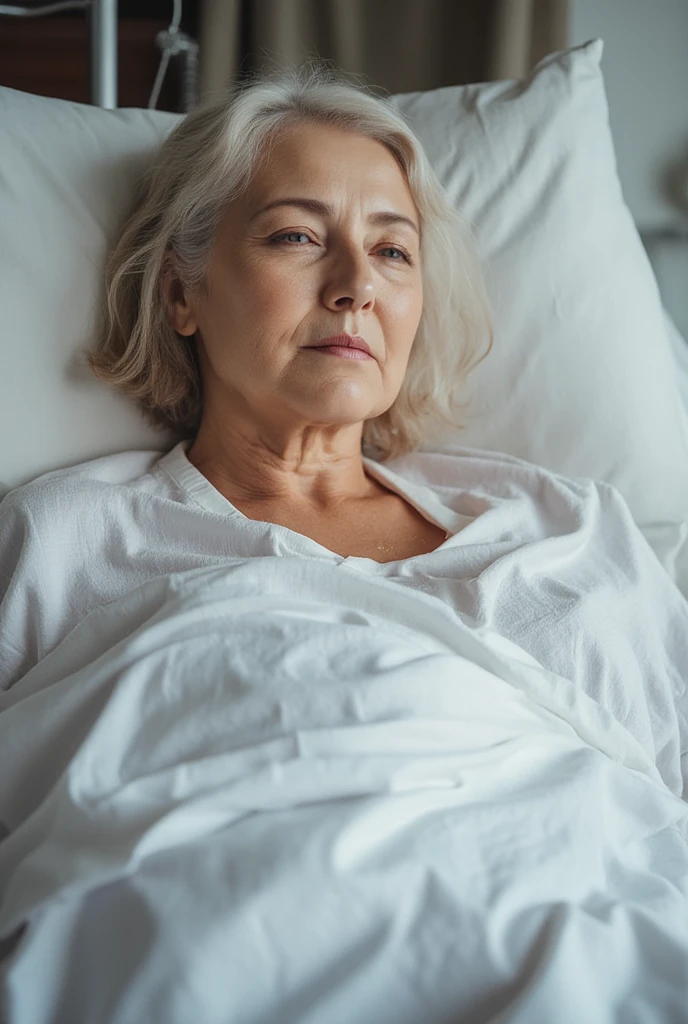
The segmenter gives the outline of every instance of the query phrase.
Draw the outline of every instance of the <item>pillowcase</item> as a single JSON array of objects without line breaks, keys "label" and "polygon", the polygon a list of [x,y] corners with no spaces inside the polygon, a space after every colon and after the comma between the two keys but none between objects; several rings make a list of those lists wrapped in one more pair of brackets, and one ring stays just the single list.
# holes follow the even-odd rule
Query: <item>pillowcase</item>
[{"label": "pillowcase", "polygon": [[677,383],[683,406],[688,414],[688,344],[681,334],[666,308],[664,314],[665,323],[677,370]]},{"label": "pillowcase", "polygon": [[[622,491],[636,520],[668,569],[688,516],[688,418],[682,409],[656,283],[618,184],[600,63],[602,42],[545,58],[526,81],[451,87],[390,97],[420,138],[448,194],[474,228],[494,309],[495,341],[492,352],[469,378],[468,427],[446,443],[505,451],[569,476],[604,478]],[[94,341],[106,253],[130,204],[134,186],[163,136],[174,126],[179,116],[157,111],[109,110],[0,89],[0,302],[4,317],[0,406],[6,442],[0,456],[0,486],[5,490],[47,471],[120,450],[169,448],[173,439],[149,426],[133,403],[96,381],[76,353]]]},{"label": "pillowcase", "polygon": [[567,475],[607,480],[624,495],[636,521],[670,572],[688,524],[688,419],[679,394],[678,377],[655,277],[619,185],[601,66],[602,40],[596,40],[569,51],[545,57],[527,80],[463,86],[393,96],[392,101],[420,139],[451,200],[473,228],[486,273],[493,314],[494,347],[468,380],[466,426],[453,440],[461,446],[499,450]]},{"label": "pillowcase", "polygon": [[3,330],[0,351],[0,423],[5,440],[0,450],[0,493],[47,471],[127,449],[166,449],[168,439],[148,424],[131,401],[98,381],[78,353],[93,344],[99,320],[105,257],[131,204],[133,190],[161,139],[178,121],[179,115],[141,110],[109,110],[0,88],[0,306]]}]

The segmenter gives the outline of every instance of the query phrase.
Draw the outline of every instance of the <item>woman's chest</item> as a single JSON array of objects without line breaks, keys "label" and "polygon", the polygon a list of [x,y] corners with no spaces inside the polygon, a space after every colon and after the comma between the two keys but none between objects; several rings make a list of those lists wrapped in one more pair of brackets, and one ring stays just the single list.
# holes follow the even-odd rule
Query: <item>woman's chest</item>
[{"label": "woman's chest", "polygon": [[434,550],[446,540],[447,531],[431,522],[400,497],[391,494],[374,503],[367,503],[334,516],[328,516],[281,508],[277,510],[260,509],[251,511],[242,508],[243,512],[251,518],[278,524],[303,535],[341,556],[369,558],[382,563],[405,559]]}]

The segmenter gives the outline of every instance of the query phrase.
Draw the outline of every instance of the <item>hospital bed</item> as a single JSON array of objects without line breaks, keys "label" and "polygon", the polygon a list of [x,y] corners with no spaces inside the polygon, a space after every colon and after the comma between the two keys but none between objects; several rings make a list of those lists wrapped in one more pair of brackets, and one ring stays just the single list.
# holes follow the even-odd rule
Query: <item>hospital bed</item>
[{"label": "hospital bed", "polygon": [[[600,66],[602,43],[596,40],[576,50],[544,59],[526,81],[487,83],[391,97],[420,138],[448,194],[473,227],[494,310],[495,345],[472,377],[465,428],[440,442],[448,451],[496,450],[570,477],[603,479],[618,489],[667,574],[688,595],[688,428],[686,344],[663,308],[656,282],[619,186]],[[166,450],[172,439],[149,428],[133,405],[92,380],[82,354],[98,334],[103,261],[154,148],[177,121],[176,115],[144,110],[109,110],[0,90],[0,307],[3,317],[0,411],[4,441],[0,455],[0,481],[5,491],[56,469],[124,449]],[[366,972],[375,961],[377,938],[347,948],[344,932],[338,961],[292,1003],[283,1002],[270,1020],[349,1021],[361,1015]],[[453,651],[472,664],[465,683],[471,695],[493,693],[519,716],[522,707],[504,680],[533,694],[538,671],[497,644],[471,662],[472,640],[464,635]],[[562,961],[569,975],[550,974],[513,1003],[483,997],[461,1021],[513,1020],[531,1024],[551,1019],[559,985],[573,985],[583,950],[569,950]],[[591,923],[576,1005],[558,1019],[623,1020],[614,1013],[632,980],[632,971],[597,978],[600,989],[585,991],[588,967],[595,964],[597,933]],[[586,719],[590,744],[610,751],[605,770],[626,766],[634,784],[652,786],[652,770],[633,746],[608,739],[613,730],[591,711]],[[675,847],[660,851],[666,865],[682,862],[677,806],[655,790],[647,799]],[[367,827],[353,828],[336,848],[342,864],[365,870],[364,833],[393,827],[371,812]],[[308,904],[308,889],[296,883],[293,916],[322,914],[322,927],[337,933],[338,918],[328,918],[327,887],[316,883],[317,903]],[[555,809],[557,771],[580,750],[563,725],[545,790],[550,794],[541,829]],[[446,907],[449,895],[416,876],[411,863],[398,877],[399,892],[424,891],[427,906]],[[607,827],[620,849],[640,836],[615,830],[624,781],[610,775]],[[421,933],[413,953],[431,977],[453,972],[433,961],[433,940]],[[323,991],[344,991],[344,976],[363,979],[322,1015],[305,1012]],[[687,989],[678,966],[656,997],[678,1010]],[[659,918],[651,915],[633,926],[628,948],[658,941]],[[403,977],[390,977],[397,1001],[380,1008],[375,1021],[421,1021],[398,1011]],[[419,840],[418,853],[444,830],[441,788],[430,797],[437,814]],[[666,919],[679,935],[681,904],[670,902],[683,883],[678,877],[665,884]],[[523,936],[502,934],[505,945],[488,953],[504,967]],[[270,948],[268,920],[251,917],[251,941]],[[427,628],[435,643],[448,643],[441,618],[427,610]],[[183,1020],[161,992],[157,1019],[168,1024]],[[346,927],[363,908],[363,890],[351,889]],[[133,1002],[108,1019],[133,1024],[140,1009]],[[591,921],[611,920],[616,909],[585,905]],[[232,1019],[252,1020],[248,988]],[[400,598],[398,626],[410,628],[413,613]],[[647,994],[636,1019],[655,1021]],[[203,958],[194,952],[194,976],[203,987]],[[286,951],[269,984],[288,974]],[[200,805],[190,812],[201,833],[206,810]],[[225,1019],[216,1004],[204,1024]],[[567,914],[553,920],[547,946]],[[173,835],[181,819],[172,817],[164,824]],[[61,863],[67,879],[71,863],[67,850]],[[227,949],[227,956],[241,958],[240,944]],[[571,863],[570,887],[576,889],[576,863]],[[153,927],[139,907],[140,928]],[[538,744],[537,722],[532,717],[532,744]],[[289,832],[296,858],[299,832]],[[404,995],[409,1008],[419,992]],[[461,855],[480,857],[477,847]]]}]

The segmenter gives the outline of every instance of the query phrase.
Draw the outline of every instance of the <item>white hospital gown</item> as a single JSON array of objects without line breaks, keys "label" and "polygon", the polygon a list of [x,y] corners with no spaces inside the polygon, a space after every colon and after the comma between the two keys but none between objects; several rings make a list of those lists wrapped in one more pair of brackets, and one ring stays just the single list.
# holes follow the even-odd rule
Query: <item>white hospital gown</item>
[{"label": "white hospital gown", "polygon": [[604,706],[654,754],[657,766],[671,791],[688,796],[688,605],[635,524],[624,500],[611,485],[586,479],[569,479],[510,456],[464,448],[439,453],[415,452],[383,465],[364,458],[366,470],[448,532],[448,538],[433,552],[389,563],[339,555],[307,537],[280,525],[249,519],[224,498],[185,457],[190,442],[182,442],[166,454],[132,451],[105,457],[47,475],[10,493],[0,505],[0,685],[6,690],[55,647],[90,610],[119,597],[156,576],[220,564],[229,557],[278,556],[327,560],[347,572],[382,576],[442,599],[468,626],[487,626],[519,645],[549,669],[576,683]]}]

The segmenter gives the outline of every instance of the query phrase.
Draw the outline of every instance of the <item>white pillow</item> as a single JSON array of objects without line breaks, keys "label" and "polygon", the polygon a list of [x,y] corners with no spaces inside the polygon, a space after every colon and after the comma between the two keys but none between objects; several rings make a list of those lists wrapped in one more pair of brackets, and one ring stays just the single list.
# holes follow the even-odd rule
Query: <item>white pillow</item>
[{"label": "white pillow", "polygon": [[133,188],[164,134],[179,120],[178,115],[135,110],[115,111],[0,88],[0,309],[2,313],[2,342],[0,346],[0,424],[4,441],[0,450],[0,486],[3,492],[43,472],[126,449],[166,449],[166,438],[147,424],[133,403],[96,380],[76,354],[92,342],[98,321],[105,255],[132,201]]},{"label": "white pillow", "polygon": [[688,414],[688,344],[681,334],[675,323],[665,308],[664,313],[665,324],[677,369],[677,381],[682,403]]},{"label": "white pillow", "polygon": [[676,368],[654,274],[620,189],[601,69],[602,41],[597,40],[567,52],[551,55],[540,62],[529,80],[454,87],[391,97],[421,141],[450,198],[473,227],[486,270],[494,317],[494,350],[469,378],[473,400],[466,429],[454,438],[461,446],[501,450],[570,476],[585,476],[610,481],[625,497],[635,518],[668,569],[688,522],[688,417],[681,403]]},{"label": "white pillow", "polygon": [[[541,61],[529,81],[451,87],[391,97],[419,136],[452,200],[474,226],[495,310],[496,337],[493,352],[473,375],[474,406],[468,428],[452,440],[460,445],[501,450],[566,474],[607,479],[624,494],[636,519],[668,568],[688,513],[688,419],[681,405],[655,280],[619,187],[600,67],[601,41]],[[148,426],[134,405],[93,379],[74,356],[95,334],[105,253],[130,202],[134,184],[162,136],[177,122],[177,115],[144,111],[112,111],[0,89],[0,299],[5,331],[1,352],[0,413],[5,442],[0,455],[0,485],[7,489],[46,471],[130,447],[165,450],[171,439]]]}]

